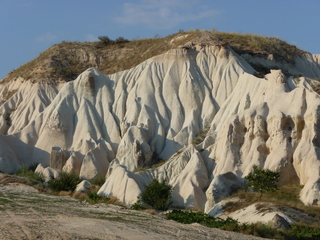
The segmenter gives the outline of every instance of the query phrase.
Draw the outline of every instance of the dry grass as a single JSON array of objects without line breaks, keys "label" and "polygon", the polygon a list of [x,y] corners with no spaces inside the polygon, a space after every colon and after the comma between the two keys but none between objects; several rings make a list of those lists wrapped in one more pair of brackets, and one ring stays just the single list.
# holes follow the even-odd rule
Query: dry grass
[{"label": "dry grass", "polygon": [[214,32],[213,35],[220,39],[220,40],[229,44],[236,52],[241,54],[244,53],[253,54],[251,55],[258,54],[267,55],[272,54],[276,60],[280,61],[284,61],[290,63],[294,63],[294,57],[298,54],[303,54],[304,52],[296,47],[295,45],[291,45],[284,41],[274,37],[266,37],[253,34],[225,33],[227,32]]},{"label": "dry grass", "polygon": [[[239,191],[230,197],[239,197],[240,201],[227,203],[224,209],[227,212],[233,212],[240,209],[244,208],[254,203],[259,202],[272,203],[280,208],[285,207],[289,207],[295,209],[315,218],[320,221],[320,208],[313,206],[307,206],[303,204],[299,198],[299,194],[302,187],[298,184],[289,185],[281,186],[278,191],[265,193],[260,200],[259,197],[259,193],[251,192],[247,192],[243,190]],[[262,209],[265,206],[261,206]]]},{"label": "dry grass", "polygon": [[[154,38],[134,40],[124,43],[105,45],[100,42],[85,43],[73,42],[64,42],[55,45],[42,53],[35,59],[21,66],[17,69],[13,71],[6,77],[2,80],[16,79],[20,76],[27,80],[32,79],[39,81],[43,80],[68,81],[75,79],[81,73],[89,67],[96,67],[105,74],[110,74],[131,68],[154,56],[165,52],[193,38],[198,33],[178,33],[162,38]],[[171,40],[180,35],[185,35],[186,37],[171,43]],[[95,61],[90,61],[89,56]]]},{"label": "dry grass", "polygon": [[154,209],[144,209],[140,211],[147,213],[148,213],[152,215],[156,215],[159,213]]},{"label": "dry grass", "polygon": [[57,194],[60,196],[71,196],[72,194],[72,192],[70,191],[61,191]]},{"label": "dry grass", "polygon": [[181,32],[161,38],[159,37],[134,40],[123,43],[105,45],[100,42],[81,43],[77,42],[64,42],[55,45],[42,53],[35,59],[23,65],[16,70],[12,71],[3,81],[14,79],[20,76],[27,80],[46,81],[69,81],[74,79],[85,70],[90,67],[96,67],[105,74],[111,74],[134,67],[146,60],[152,57],[163,53],[169,50],[193,41],[204,41],[207,43],[220,45],[227,44],[234,49],[237,53],[260,54],[265,55],[272,54],[278,60],[293,63],[295,55],[304,52],[293,46],[277,38],[266,37],[250,34],[229,33],[212,31],[191,30],[186,32]]}]

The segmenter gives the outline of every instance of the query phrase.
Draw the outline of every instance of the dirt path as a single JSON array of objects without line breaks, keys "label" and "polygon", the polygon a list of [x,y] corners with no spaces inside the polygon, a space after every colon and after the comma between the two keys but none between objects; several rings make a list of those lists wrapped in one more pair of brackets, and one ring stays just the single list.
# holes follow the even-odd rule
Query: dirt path
[{"label": "dirt path", "polygon": [[84,203],[69,197],[54,196],[37,192],[31,187],[21,184],[11,184],[7,185],[0,185],[0,239],[46,239],[50,240],[59,239],[128,239],[132,240],[155,239],[214,239],[216,240],[235,239],[239,240],[262,239],[254,237],[205,227],[198,224],[185,225],[140,211],[135,211],[126,209],[119,206],[102,204],[92,205]]}]

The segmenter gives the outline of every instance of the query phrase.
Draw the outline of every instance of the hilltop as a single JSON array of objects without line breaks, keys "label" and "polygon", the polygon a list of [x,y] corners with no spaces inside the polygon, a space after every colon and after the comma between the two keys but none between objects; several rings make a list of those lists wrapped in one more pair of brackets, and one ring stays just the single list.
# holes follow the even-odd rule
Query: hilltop
[{"label": "hilltop", "polygon": [[146,60],[157,55],[164,53],[171,49],[189,46],[196,44],[203,46],[207,45],[230,46],[234,51],[240,55],[246,55],[258,57],[263,59],[274,60],[282,64],[274,63],[274,66],[267,66],[263,63],[256,63],[252,60],[252,65],[258,71],[268,73],[271,67],[281,68],[287,72],[288,65],[295,65],[295,57],[308,53],[278,38],[270,37],[265,37],[253,34],[245,34],[210,31],[194,30],[189,31],[176,33],[163,38],[159,37],[144,39],[121,41],[112,41],[106,44],[101,41],[93,42],[68,42],[64,41],[51,47],[42,53],[35,59],[9,73],[2,81],[19,77],[19,76],[27,80],[38,81],[44,80],[63,81],[68,81],[73,80],[81,73],[90,67],[95,67],[105,74],[111,74],[132,68]]}]

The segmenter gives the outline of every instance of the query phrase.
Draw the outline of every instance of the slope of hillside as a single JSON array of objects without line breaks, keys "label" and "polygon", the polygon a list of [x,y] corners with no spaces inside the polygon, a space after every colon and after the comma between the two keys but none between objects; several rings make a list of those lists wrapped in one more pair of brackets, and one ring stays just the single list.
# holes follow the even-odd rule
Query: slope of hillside
[{"label": "slope of hillside", "polygon": [[[311,88],[320,76],[319,56],[303,53],[279,40],[268,39],[264,41],[254,36],[245,36],[262,42],[259,49],[252,47],[250,51],[243,47],[243,42],[227,38],[233,35],[208,32],[200,33],[179,33],[161,40],[163,45],[141,45],[138,61],[152,54],[140,64],[128,63],[124,59],[130,58],[129,52],[136,53],[137,49],[130,49],[132,42],[97,48],[88,42],[85,49],[64,48],[62,44],[54,46],[50,51],[58,51],[68,58],[49,57],[50,61],[37,59],[8,76],[1,82],[2,104],[0,108],[2,115],[1,128],[0,168],[4,171],[12,172],[22,164],[40,163],[45,167],[50,166],[60,170],[79,173],[81,178],[92,179],[97,176],[106,177],[106,181],[100,190],[100,194],[117,196],[126,205],[134,204],[146,185],[154,178],[167,181],[174,187],[173,198],[175,207],[199,208],[207,211],[224,196],[228,195],[232,189],[241,187],[244,178],[251,170],[253,165],[281,172],[281,184],[293,182],[305,185],[301,193],[301,198],[305,204],[319,204],[320,195],[319,124],[318,117],[320,98]],[[69,81],[71,75],[60,73],[75,69],[92,65],[112,72],[111,67],[103,67],[111,59],[117,59],[126,66],[132,64],[137,66],[107,76],[96,68],[88,68],[73,81]],[[279,45],[286,49],[286,54],[274,53]],[[204,129],[202,138],[194,145],[196,135]],[[271,42],[272,46],[261,53],[260,50]],[[17,75],[31,72],[31,78]],[[256,67],[268,71],[257,74]],[[58,62],[65,64],[55,72]],[[274,67],[282,69],[265,74]],[[46,69],[42,78],[36,75]],[[152,55],[165,50],[169,50],[157,56]],[[103,56],[93,51],[105,51]],[[159,162],[161,166],[150,168]],[[110,58],[102,57],[110,54]]]}]

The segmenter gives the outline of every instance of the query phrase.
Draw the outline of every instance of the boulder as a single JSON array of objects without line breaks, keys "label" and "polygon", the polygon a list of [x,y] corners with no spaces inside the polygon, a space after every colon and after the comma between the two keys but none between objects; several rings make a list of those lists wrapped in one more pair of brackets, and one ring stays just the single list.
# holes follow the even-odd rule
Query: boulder
[{"label": "boulder", "polygon": [[214,177],[214,178],[210,184],[206,192],[207,200],[205,204],[205,212],[207,212],[217,203],[224,197],[228,196],[231,194],[244,187],[245,182],[244,179],[238,178],[235,174],[231,172],[228,172]]},{"label": "boulder", "polygon": [[75,192],[81,192],[85,193],[88,192],[91,186],[91,184],[88,180],[84,180],[80,182],[76,187]]},{"label": "boulder", "polygon": [[275,228],[281,228],[287,230],[291,228],[291,227],[287,220],[283,217],[278,214],[274,214],[276,215],[272,218],[272,223]]},{"label": "boulder", "polygon": [[60,178],[60,174],[57,170],[50,167],[46,167],[45,169],[42,165],[43,164],[39,164],[35,170],[36,173],[42,174],[45,180],[45,182],[48,182],[54,179],[56,179]]}]

